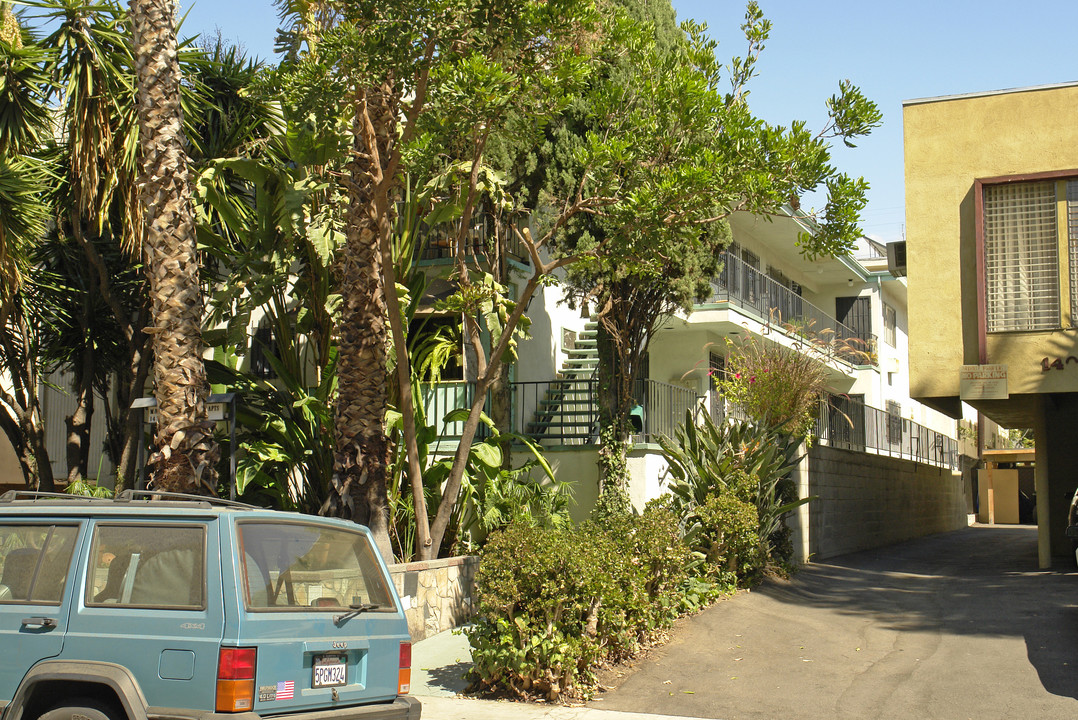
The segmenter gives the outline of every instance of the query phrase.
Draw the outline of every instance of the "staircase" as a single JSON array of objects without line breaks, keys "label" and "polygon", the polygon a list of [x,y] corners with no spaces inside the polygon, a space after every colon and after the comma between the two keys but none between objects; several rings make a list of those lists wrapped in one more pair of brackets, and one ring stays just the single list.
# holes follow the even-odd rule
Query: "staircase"
[{"label": "staircase", "polygon": [[538,404],[534,419],[527,427],[527,434],[542,445],[580,445],[589,444],[597,433],[598,409],[596,402],[596,373],[598,364],[597,337],[597,323],[589,321],[578,336],[573,349],[566,351],[567,357],[555,381],[551,383]]}]

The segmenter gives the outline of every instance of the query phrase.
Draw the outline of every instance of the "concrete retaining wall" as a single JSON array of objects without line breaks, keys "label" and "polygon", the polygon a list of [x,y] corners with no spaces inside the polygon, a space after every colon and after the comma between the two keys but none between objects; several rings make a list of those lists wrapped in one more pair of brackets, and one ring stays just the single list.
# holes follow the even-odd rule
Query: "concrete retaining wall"
[{"label": "concrete retaining wall", "polygon": [[427,561],[390,565],[389,570],[395,586],[404,606],[412,641],[417,642],[441,632],[467,623],[473,615],[472,597],[476,570],[479,564],[479,556],[463,556]]},{"label": "concrete retaining wall", "polygon": [[807,552],[810,559],[820,560],[851,552],[878,547],[922,536],[966,527],[968,523],[966,494],[962,474],[951,470],[884,456],[848,451],[817,445],[808,452],[808,471],[799,474],[802,495],[819,496],[807,506],[807,511],[794,515],[802,525],[808,523],[807,539],[802,529],[795,530],[795,548]]}]

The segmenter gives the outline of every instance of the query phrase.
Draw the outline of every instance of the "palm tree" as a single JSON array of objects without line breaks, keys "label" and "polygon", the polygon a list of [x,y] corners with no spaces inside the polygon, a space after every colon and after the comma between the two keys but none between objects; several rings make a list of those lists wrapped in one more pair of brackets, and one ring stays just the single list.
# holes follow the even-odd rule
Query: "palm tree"
[{"label": "palm tree", "polygon": [[[323,513],[350,519],[370,527],[383,558],[392,561],[386,476],[389,471],[389,442],[385,428],[388,388],[389,305],[397,299],[387,294],[384,263],[392,224],[392,194],[398,179],[395,145],[401,96],[392,82],[364,78],[306,88],[297,93],[297,106],[325,119],[326,107],[350,113],[352,143],[349,162],[340,177],[348,195],[344,221],[346,239],[337,254],[334,270],[341,307],[336,333],[339,352],[337,368],[338,390],[334,413],[336,444],[333,479]],[[299,72],[299,87],[322,74],[309,68],[324,68],[328,77],[337,76],[336,57],[327,57],[320,44],[337,29],[348,10],[337,3],[275,0],[286,27],[279,32],[278,47],[285,55],[281,67],[296,70],[307,64],[308,70]],[[330,85],[347,93],[347,97],[326,97]]]},{"label": "palm tree", "polygon": [[27,485],[48,491],[53,489],[53,478],[47,450],[38,392],[40,375],[36,352],[38,341],[35,322],[28,312],[34,307],[23,291],[29,277],[30,259],[35,245],[44,233],[47,214],[43,199],[48,182],[45,165],[29,155],[40,139],[48,134],[47,78],[40,70],[45,57],[38,46],[23,44],[22,29],[7,3],[0,3],[0,178],[0,360],[7,380],[0,389],[0,426],[15,450]]},{"label": "palm tree", "polygon": [[[393,182],[386,174],[395,138],[395,110],[397,106],[389,88],[360,89],[353,132],[353,158],[348,166],[350,177],[344,248],[338,257],[336,270],[343,303],[338,332],[338,398],[335,410],[336,451],[333,484],[336,495],[331,494],[328,510],[369,527],[386,562],[391,560],[387,487],[389,445],[385,430],[385,410],[387,406],[388,316],[384,289],[381,241],[389,238],[391,221],[386,186]],[[359,129],[369,119],[374,132],[366,133]]]},{"label": "palm tree", "polygon": [[150,282],[154,360],[154,378],[158,409],[157,449],[150,461],[153,467],[152,483],[156,489],[214,493],[216,484],[216,460],[219,453],[206,412],[207,387],[201,330],[203,307],[195,233],[195,215],[191,196],[180,99],[181,82],[174,22],[175,4],[172,0],[130,0],[138,94],[141,160],[140,200],[145,217],[145,260]]}]

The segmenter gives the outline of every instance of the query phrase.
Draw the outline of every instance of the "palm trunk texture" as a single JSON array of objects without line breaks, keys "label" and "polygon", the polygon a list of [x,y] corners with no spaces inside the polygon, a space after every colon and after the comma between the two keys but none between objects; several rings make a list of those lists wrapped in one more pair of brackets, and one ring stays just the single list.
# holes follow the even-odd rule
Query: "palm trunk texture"
[{"label": "palm trunk texture", "polygon": [[141,202],[146,220],[145,257],[150,280],[152,327],[145,329],[153,338],[155,392],[158,405],[156,450],[150,459],[153,488],[163,491],[178,491],[213,494],[216,488],[216,462],[219,452],[213,437],[213,424],[208,420],[206,406],[209,388],[206,378],[201,331],[203,312],[194,220],[180,105],[180,74],[174,25],[175,4],[170,0],[130,0],[138,91],[138,108],[142,162]]},{"label": "palm trunk texture", "polygon": [[[345,245],[335,267],[343,304],[339,327],[338,396],[335,411],[336,448],[333,489],[325,512],[368,525],[386,562],[393,560],[388,528],[387,470],[389,449],[384,426],[388,396],[387,355],[388,323],[379,246],[381,234],[390,232],[390,206],[378,184],[390,181],[382,176],[392,151],[395,123],[386,88],[361,91],[357,99],[352,153],[347,184],[349,196]],[[368,142],[373,129],[374,144]]]}]

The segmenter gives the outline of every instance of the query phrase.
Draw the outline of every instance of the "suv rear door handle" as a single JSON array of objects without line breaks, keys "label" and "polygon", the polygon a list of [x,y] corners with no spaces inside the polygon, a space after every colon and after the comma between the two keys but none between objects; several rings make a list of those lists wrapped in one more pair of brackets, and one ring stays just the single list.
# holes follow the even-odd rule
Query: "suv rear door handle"
[{"label": "suv rear door handle", "polygon": [[46,629],[51,629],[57,626],[57,619],[46,617],[31,617],[22,619],[21,624],[26,627],[38,627]]}]

